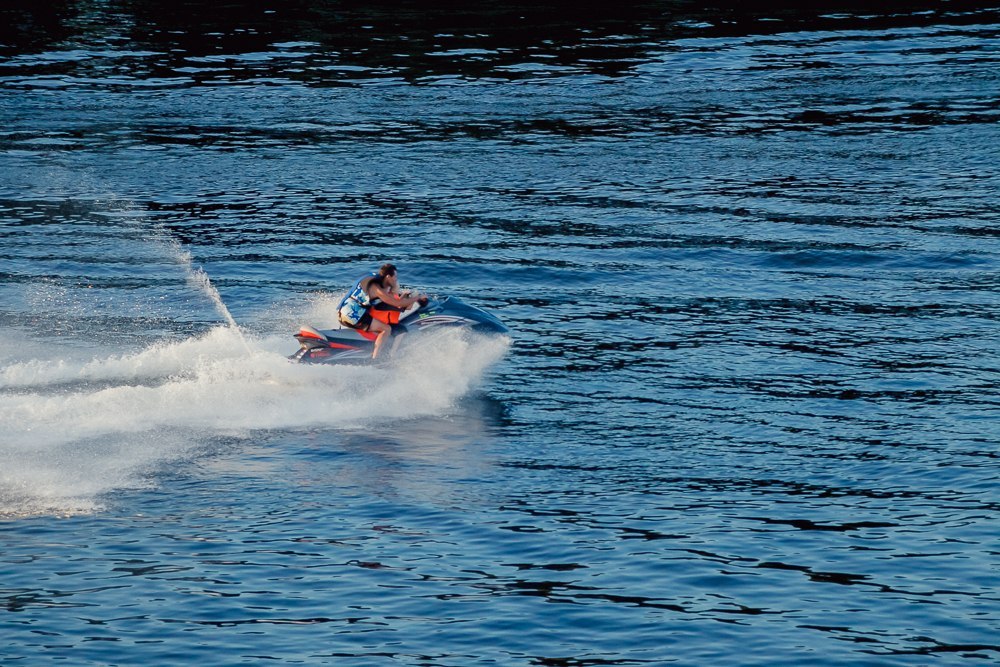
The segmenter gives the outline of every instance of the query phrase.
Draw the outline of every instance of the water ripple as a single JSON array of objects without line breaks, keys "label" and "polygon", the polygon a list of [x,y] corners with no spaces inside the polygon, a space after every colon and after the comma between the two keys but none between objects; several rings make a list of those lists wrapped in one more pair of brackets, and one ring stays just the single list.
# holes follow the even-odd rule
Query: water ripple
[{"label": "water ripple", "polygon": [[[996,659],[997,373],[997,69],[998,9],[977,3],[919,3],[881,8],[703,5],[662,1],[573,8],[551,2],[456,7],[406,1],[169,6],[136,2],[12,4],[0,14],[0,280],[0,518],[4,527],[0,662],[154,663],[258,664],[264,660],[345,665],[904,665],[980,663]],[[333,324],[339,295],[362,270],[393,260],[408,287],[456,295],[499,315],[513,336],[496,349],[449,337],[385,369],[305,368],[288,363],[296,326]]]}]

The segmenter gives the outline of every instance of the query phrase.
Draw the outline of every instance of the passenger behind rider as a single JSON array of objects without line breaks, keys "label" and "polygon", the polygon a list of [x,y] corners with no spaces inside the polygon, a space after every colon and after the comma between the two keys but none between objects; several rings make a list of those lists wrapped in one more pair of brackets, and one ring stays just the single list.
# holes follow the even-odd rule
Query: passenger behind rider
[{"label": "passenger behind rider", "polygon": [[427,304],[427,296],[420,294],[414,296],[409,293],[400,294],[397,271],[394,265],[387,263],[382,266],[379,271],[367,274],[358,279],[338,307],[339,320],[344,326],[377,334],[371,359],[377,359],[386,337],[390,335],[400,335],[406,332],[405,326],[398,324],[400,314],[415,303]]}]

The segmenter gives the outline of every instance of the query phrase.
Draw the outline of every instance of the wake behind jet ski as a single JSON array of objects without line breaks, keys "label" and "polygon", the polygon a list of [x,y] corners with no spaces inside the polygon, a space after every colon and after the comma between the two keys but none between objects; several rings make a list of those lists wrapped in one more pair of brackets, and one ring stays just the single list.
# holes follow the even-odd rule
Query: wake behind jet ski
[{"label": "wake behind jet ski", "polygon": [[[398,323],[412,336],[430,330],[460,327],[480,334],[495,335],[505,335],[509,331],[498,318],[485,311],[467,304],[455,297],[428,298],[425,303],[416,303],[400,314]],[[339,325],[329,329],[321,329],[303,325],[295,336],[301,348],[289,358],[302,363],[365,363],[371,360],[376,334]]]}]

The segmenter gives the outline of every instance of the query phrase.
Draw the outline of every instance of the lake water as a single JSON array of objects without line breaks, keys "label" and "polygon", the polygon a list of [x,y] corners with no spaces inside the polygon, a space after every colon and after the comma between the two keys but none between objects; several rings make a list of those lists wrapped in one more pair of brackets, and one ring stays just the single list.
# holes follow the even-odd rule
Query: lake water
[{"label": "lake water", "polygon": [[[224,4],[115,1],[5,3],[0,13],[0,664],[283,664],[584,667],[591,665],[983,665],[1000,660],[998,440],[1000,436],[1000,8],[979,2],[829,3],[810,11],[750,3],[618,2],[598,11],[568,3],[252,2]],[[405,286],[458,297],[495,314],[512,330],[509,341],[449,335],[415,340],[387,367],[308,367],[288,363],[298,325],[332,326],[337,299],[355,277],[392,260]]]}]

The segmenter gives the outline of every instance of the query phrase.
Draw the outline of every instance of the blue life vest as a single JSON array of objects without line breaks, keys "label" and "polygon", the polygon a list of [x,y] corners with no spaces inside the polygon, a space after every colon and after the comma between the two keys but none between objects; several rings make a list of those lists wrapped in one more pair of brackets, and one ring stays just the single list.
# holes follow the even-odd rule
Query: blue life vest
[{"label": "blue life vest", "polygon": [[371,272],[360,277],[338,306],[338,312],[341,322],[350,326],[357,326],[360,321],[371,305],[371,300],[362,284],[365,281],[378,276],[378,272]]}]

